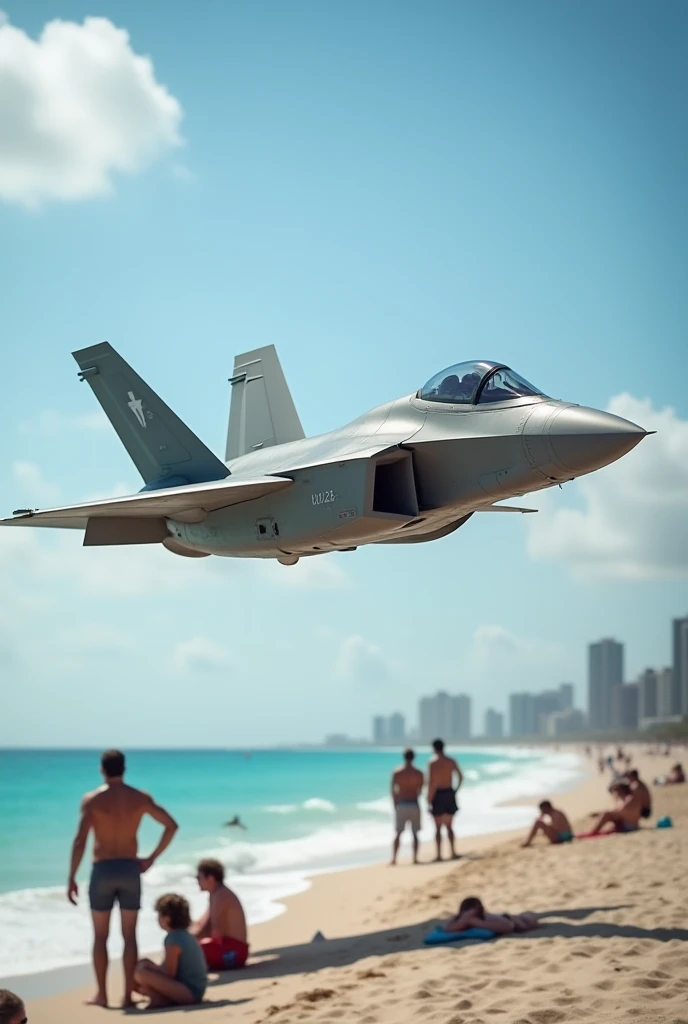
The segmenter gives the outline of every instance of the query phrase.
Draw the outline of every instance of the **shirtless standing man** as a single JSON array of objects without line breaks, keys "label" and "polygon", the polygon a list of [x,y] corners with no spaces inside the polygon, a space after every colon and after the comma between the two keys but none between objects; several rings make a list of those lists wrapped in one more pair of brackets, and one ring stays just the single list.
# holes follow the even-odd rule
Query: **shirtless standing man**
[{"label": "shirtless standing man", "polygon": [[407,749],[404,753],[404,764],[393,771],[391,782],[391,792],[395,810],[395,835],[391,865],[396,865],[401,836],[405,829],[410,823],[413,836],[413,863],[418,864],[418,852],[419,844],[418,835],[420,828],[420,814],[419,799],[424,783],[423,773],[412,765],[415,755],[413,749]]},{"label": "shirtless standing man", "polygon": [[189,931],[198,939],[203,950],[207,965],[212,970],[238,969],[244,966],[249,954],[249,947],[247,943],[247,925],[243,908],[237,895],[224,884],[224,867],[218,860],[208,858],[200,861],[197,868],[197,879],[200,889],[209,894],[209,908],[199,921],[193,923]]},{"label": "shirtless standing man", "polygon": [[[101,764],[104,785],[82,797],[79,824],[73,843],[67,893],[68,900],[76,905],[78,894],[76,875],[83,857],[89,832],[94,832],[93,863],[89,892],[94,931],[93,960],[97,983],[97,994],[89,1001],[91,1005],[107,1007],[106,979],[108,964],[107,944],[111,914],[115,901],[119,903],[123,940],[124,993],[122,1006],[131,1006],[134,974],[138,956],[136,938],[137,915],[140,908],[141,874],[146,872],[169,845],[178,827],[168,812],[156,804],[151,796],[124,783],[125,759],[121,751],[109,750],[102,755]],[[164,826],[164,831],[159,843],[148,858],[138,859],[137,833],[142,818],[147,814]]]},{"label": "shirtless standing man", "polygon": [[[435,752],[429,763],[427,795],[431,813],[435,820],[437,853],[436,860],[441,862],[441,828],[445,826],[450,846],[452,859],[457,859],[454,843],[454,835],[452,827],[453,818],[458,809],[455,796],[463,781],[463,775],[457,762],[444,753],[444,742],[437,738],[432,745]],[[455,774],[457,778],[456,788],[454,784]]]}]

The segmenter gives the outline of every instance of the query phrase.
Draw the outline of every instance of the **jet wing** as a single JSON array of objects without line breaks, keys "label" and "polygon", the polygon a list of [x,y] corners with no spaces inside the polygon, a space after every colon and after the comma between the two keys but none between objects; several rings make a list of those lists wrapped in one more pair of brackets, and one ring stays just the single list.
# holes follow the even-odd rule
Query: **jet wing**
[{"label": "jet wing", "polygon": [[147,491],[123,497],[43,510],[18,510],[12,518],[0,520],[1,526],[21,526],[86,529],[89,520],[96,518],[145,519],[177,518],[187,521],[200,521],[207,512],[255,499],[290,486],[293,480],[285,477],[259,476],[253,478],[236,479],[231,477],[222,480]]},{"label": "jet wing", "polygon": [[538,511],[535,509],[514,506],[500,505],[494,504],[494,505],[483,506],[476,509],[477,512],[499,512],[524,513],[534,513]]}]

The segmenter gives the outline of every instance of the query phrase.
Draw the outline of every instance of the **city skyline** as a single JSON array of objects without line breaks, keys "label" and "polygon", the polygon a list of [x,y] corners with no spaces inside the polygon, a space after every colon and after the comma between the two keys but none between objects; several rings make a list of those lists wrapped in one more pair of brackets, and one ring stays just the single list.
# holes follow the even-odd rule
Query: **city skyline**
[{"label": "city skyline", "polygon": [[[372,739],[374,743],[414,742],[427,743],[437,736],[451,743],[481,738],[490,739],[547,737],[557,739],[573,735],[601,735],[613,731],[629,732],[688,717],[688,616],[671,619],[670,637],[673,662],[670,666],[645,668],[635,680],[626,680],[624,670],[625,644],[609,636],[588,644],[587,700],[585,708],[575,707],[576,688],[572,682],[562,682],[547,690],[523,690],[509,694],[505,710],[490,706],[484,710],[482,730],[472,731],[473,696],[469,694],[452,694],[444,690],[419,698],[415,725],[406,730],[406,717],[398,712],[387,718],[380,714],[373,719]],[[387,726],[394,720],[395,728]]]}]

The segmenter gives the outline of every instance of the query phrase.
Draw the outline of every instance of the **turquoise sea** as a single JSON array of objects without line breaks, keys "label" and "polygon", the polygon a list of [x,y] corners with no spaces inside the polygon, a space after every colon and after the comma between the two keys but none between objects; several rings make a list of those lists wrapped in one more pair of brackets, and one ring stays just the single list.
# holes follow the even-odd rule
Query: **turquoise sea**
[{"label": "turquoise sea", "polygon": [[[194,882],[194,863],[202,855],[218,856],[226,866],[230,882],[244,900],[251,923],[267,919],[282,911],[279,900],[306,887],[308,874],[373,861],[388,855],[391,834],[390,773],[400,760],[398,753],[385,750],[310,750],[134,751],[127,754],[129,783],[150,791],[177,818],[181,828],[170,849],[145,877],[141,933],[142,949],[157,948],[160,940],[151,906],[161,891],[183,891],[198,912],[204,902]],[[63,896],[80,795],[99,784],[99,751],[0,751],[0,977],[88,961],[90,920],[85,900],[75,910]],[[573,785],[581,770],[576,756],[502,748],[480,749],[453,750],[466,774],[456,831],[466,836],[523,826],[532,816],[531,810],[497,805],[516,796],[543,794]],[[159,827],[149,822],[143,827],[141,849],[144,854],[154,845]],[[248,831],[223,828],[223,822],[238,813]],[[79,877],[82,893],[87,894],[88,851]],[[416,761],[424,769],[428,756],[423,754]],[[424,835],[432,835],[426,815]]]}]

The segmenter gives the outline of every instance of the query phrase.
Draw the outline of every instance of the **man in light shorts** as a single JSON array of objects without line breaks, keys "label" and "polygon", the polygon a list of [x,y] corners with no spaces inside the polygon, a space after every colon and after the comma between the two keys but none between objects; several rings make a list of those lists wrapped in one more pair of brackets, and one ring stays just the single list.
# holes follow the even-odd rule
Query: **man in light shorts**
[{"label": "man in light shorts", "polygon": [[409,823],[413,834],[413,863],[418,864],[418,852],[419,844],[418,835],[420,828],[420,814],[419,799],[424,783],[423,773],[412,765],[415,757],[413,749],[407,749],[404,753],[404,763],[393,772],[391,782],[391,792],[395,808],[395,835],[391,865],[396,865],[401,836]]}]

